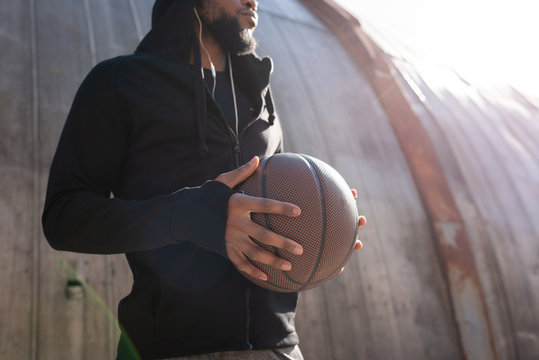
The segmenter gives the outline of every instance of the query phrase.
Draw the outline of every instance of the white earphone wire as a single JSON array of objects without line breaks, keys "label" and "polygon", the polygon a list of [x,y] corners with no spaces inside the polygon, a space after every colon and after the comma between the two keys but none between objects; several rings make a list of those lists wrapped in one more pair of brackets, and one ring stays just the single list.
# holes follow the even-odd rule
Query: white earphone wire
[{"label": "white earphone wire", "polygon": [[[229,69],[229,73],[230,77],[234,106],[235,124],[235,133],[237,137],[239,133],[239,126],[238,115],[237,102],[235,90],[234,80],[231,61],[230,54],[231,53],[227,53]],[[198,14],[196,8],[193,8],[196,17],[199,23],[199,38],[201,46],[208,58],[211,66],[211,70],[214,81],[212,92],[212,96],[214,99],[214,95],[216,86],[216,71],[214,65],[208,52],[203,43],[202,36],[202,23]],[[204,78],[203,68],[202,71],[202,75]]]},{"label": "white earphone wire", "polygon": [[[210,63],[213,80],[212,97],[214,98],[215,91],[216,87],[216,71],[213,63],[209,54],[209,53],[204,45],[202,38],[202,23],[198,13],[195,7],[193,8],[194,12],[197,19],[199,23],[199,40],[202,48],[206,54],[208,58]],[[204,78],[204,74],[203,69],[201,69],[203,78]]]}]

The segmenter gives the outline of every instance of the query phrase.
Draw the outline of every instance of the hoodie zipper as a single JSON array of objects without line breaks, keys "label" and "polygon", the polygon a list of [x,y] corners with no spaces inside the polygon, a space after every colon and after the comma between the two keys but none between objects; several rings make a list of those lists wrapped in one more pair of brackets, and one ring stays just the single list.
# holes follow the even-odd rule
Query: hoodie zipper
[{"label": "hoodie zipper", "polygon": [[[247,128],[255,122],[257,121],[257,118],[254,119],[245,126],[242,130],[238,136],[225,119],[221,109],[217,103],[211,98],[214,104],[219,112],[219,116],[221,123],[228,131],[234,144],[234,154],[235,166],[236,168],[240,166],[240,161],[241,151],[239,139],[244,133]],[[245,295],[245,312],[246,316],[245,321],[245,337],[244,339],[247,350],[252,350],[253,346],[251,342],[250,332],[251,326],[251,290],[248,282],[247,283]]]},{"label": "hoodie zipper", "polygon": [[[241,150],[240,145],[239,138],[233,130],[227,123],[226,125],[228,129],[232,136],[232,138],[234,142],[234,150],[235,168],[236,168],[240,166],[240,154]],[[225,121],[223,117],[223,121]]]},{"label": "hoodie zipper", "polygon": [[250,334],[251,320],[251,313],[250,304],[251,300],[250,299],[251,295],[249,283],[247,283],[246,294],[246,310],[245,335],[245,339],[246,345],[248,350],[252,350],[253,346],[251,342]]},{"label": "hoodie zipper", "polygon": [[[245,321],[245,343],[247,350],[252,350],[253,346],[251,342],[250,334],[251,322],[251,292],[250,287],[248,281],[246,285],[245,300],[245,312],[246,316]],[[233,130],[228,124],[224,118],[224,116],[221,116],[222,121],[226,126],[234,141],[235,165],[236,168],[240,166],[240,147],[239,138]],[[242,130],[239,136],[243,135],[245,129],[253,123],[256,119],[245,126]]]},{"label": "hoodie zipper", "polygon": [[229,134],[234,145],[233,152],[234,150],[234,161],[235,169],[241,165],[241,148],[239,139],[240,139],[248,128],[259,119],[255,117],[254,119],[244,126],[244,127],[238,136],[228,123],[224,117],[223,113],[220,107],[211,96],[207,90],[206,90],[209,97],[215,106],[217,108],[221,124],[222,124]]},{"label": "hoodie zipper", "polygon": [[241,151],[240,142],[239,140],[242,136],[247,128],[251,125],[256,121],[259,119],[254,119],[245,126],[242,130],[238,136],[228,124],[229,123],[226,124],[228,129],[232,136],[234,141],[235,166],[236,168],[240,166],[241,165],[240,156]]}]

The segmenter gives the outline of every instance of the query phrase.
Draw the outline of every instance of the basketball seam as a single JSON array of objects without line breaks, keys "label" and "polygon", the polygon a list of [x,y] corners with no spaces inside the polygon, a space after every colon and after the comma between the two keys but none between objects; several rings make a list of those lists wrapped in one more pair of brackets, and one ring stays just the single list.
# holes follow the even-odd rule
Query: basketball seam
[{"label": "basketball seam", "polygon": [[[339,266],[338,266],[334,272],[327,276],[317,281],[309,283],[308,285],[315,285],[325,281],[337,274],[343,266],[347,263],[351,256],[353,252],[354,247],[352,247],[348,252],[346,256]],[[355,245],[355,240],[354,243]]]},{"label": "basketball seam", "polygon": [[324,191],[320,177],[316,169],[315,165],[307,156],[300,154],[297,155],[307,161],[310,169],[314,176],[320,192],[321,197],[322,223],[322,236],[319,249],[318,256],[310,276],[297,291],[300,291],[309,284],[310,281],[314,276],[320,264],[324,247],[325,245],[327,225],[326,203],[324,193]]},{"label": "basketball seam", "polygon": [[[266,182],[266,168],[269,161],[273,156],[273,155],[264,160],[261,177],[262,187],[262,196],[263,198],[267,198]],[[264,213],[265,222],[266,224],[266,228],[271,231],[273,231],[270,221],[269,215],[268,213]],[[272,252],[274,255],[278,255],[277,247],[273,247]]]},{"label": "basketball seam", "polygon": [[[262,198],[267,198],[266,177],[266,171],[267,165],[269,161],[273,156],[264,159],[264,164],[263,164],[261,177],[262,193]],[[273,231],[271,224],[269,214],[264,212],[265,226],[268,230]],[[281,270],[282,275],[290,281],[298,285],[304,285],[304,284],[295,280],[291,278],[286,271]],[[287,290],[291,290],[291,289],[284,287],[278,285],[278,284],[269,281],[265,282],[265,283],[278,288]],[[278,251],[276,247],[273,247],[272,253],[275,255],[278,255]]]},{"label": "basketball seam", "polygon": [[[305,282],[301,282],[294,279],[287,273],[289,272],[282,271],[284,277],[293,283],[299,285],[299,288],[295,291],[300,291],[305,287],[309,285],[309,282],[312,278],[316,272],[317,266],[318,268],[318,263],[316,263],[312,273],[311,274]],[[308,167],[312,174],[313,173],[314,173],[315,178],[320,188],[320,193],[322,193],[321,185],[317,176],[317,174],[313,169],[313,168],[306,158],[299,154],[294,154],[294,156],[298,157],[302,160],[306,162]],[[325,240],[325,229],[324,228],[322,232],[322,236]],[[322,205],[325,205],[324,201],[322,201]],[[323,197],[324,199],[323,194],[322,194],[322,199]],[[324,208],[322,207],[322,208],[324,212]],[[324,223],[325,225],[325,220]],[[319,253],[320,255],[320,250]]]},{"label": "basketball seam", "polygon": [[323,282],[327,280],[338,273],[343,266],[347,263],[351,256],[353,252],[355,245],[355,241],[357,238],[359,231],[359,227],[356,227],[355,233],[353,238],[352,245],[344,259],[334,272],[327,276],[317,281],[313,282],[312,282],[308,285],[315,285],[321,282]]}]

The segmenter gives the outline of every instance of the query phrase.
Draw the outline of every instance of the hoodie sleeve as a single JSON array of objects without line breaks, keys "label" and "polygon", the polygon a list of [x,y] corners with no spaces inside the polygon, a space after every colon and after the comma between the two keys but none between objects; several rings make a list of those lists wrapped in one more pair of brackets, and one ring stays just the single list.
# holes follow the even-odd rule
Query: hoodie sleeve
[{"label": "hoodie sleeve", "polygon": [[111,191],[122,167],[130,127],[122,116],[115,98],[114,83],[115,74],[121,60],[113,59],[97,65],[84,80],[77,93],[65,124],[51,167],[42,221],[44,233],[51,246],[58,250],[98,254],[121,253],[150,250],[183,241],[188,241],[226,257],[224,238],[228,201],[234,190],[219,182],[209,181],[199,187],[181,189],[171,194],[141,201],[110,198]]}]

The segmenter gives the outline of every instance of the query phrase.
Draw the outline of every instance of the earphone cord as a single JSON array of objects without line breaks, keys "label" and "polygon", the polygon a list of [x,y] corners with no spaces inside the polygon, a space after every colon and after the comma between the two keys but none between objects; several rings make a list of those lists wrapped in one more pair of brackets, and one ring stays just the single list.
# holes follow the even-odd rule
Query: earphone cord
[{"label": "earphone cord", "polygon": [[229,71],[231,82],[232,91],[234,104],[235,118],[235,126],[236,136],[238,136],[239,135],[238,130],[238,116],[237,103],[235,89],[234,80],[231,61],[230,54],[229,52],[227,53],[228,59]]},{"label": "earphone cord", "polygon": [[[231,81],[232,92],[234,105],[235,117],[235,133],[237,137],[239,135],[239,131],[237,103],[233,74],[230,53],[227,53],[229,69],[229,73]],[[212,92],[212,97],[215,98],[214,95],[216,87],[216,71],[208,51],[205,47],[203,43],[202,36],[202,23],[198,14],[196,8],[194,8],[194,12],[197,19],[199,23],[199,38],[201,46],[204,51],[208,57],[211,66],[211,70],[214,82]],[[202,68],[202,76],[204,79],[204,74]]]},{"label": "earphone cord", "polygon": [[[205,47],[203,43],[202,36],[202,23],[199,16],[197,11],[195,7],[194,9],[193,7],[195,15],[199,23],[199,40],[202,48],[206,54],[208,58],[210,63],[213,80],[212,97],[214,98],[215,91],[216,87],[216,71],[210,56],[209,53]],[[201,70],[203,79],[204,79],[204,73],[202,68]]]}]

